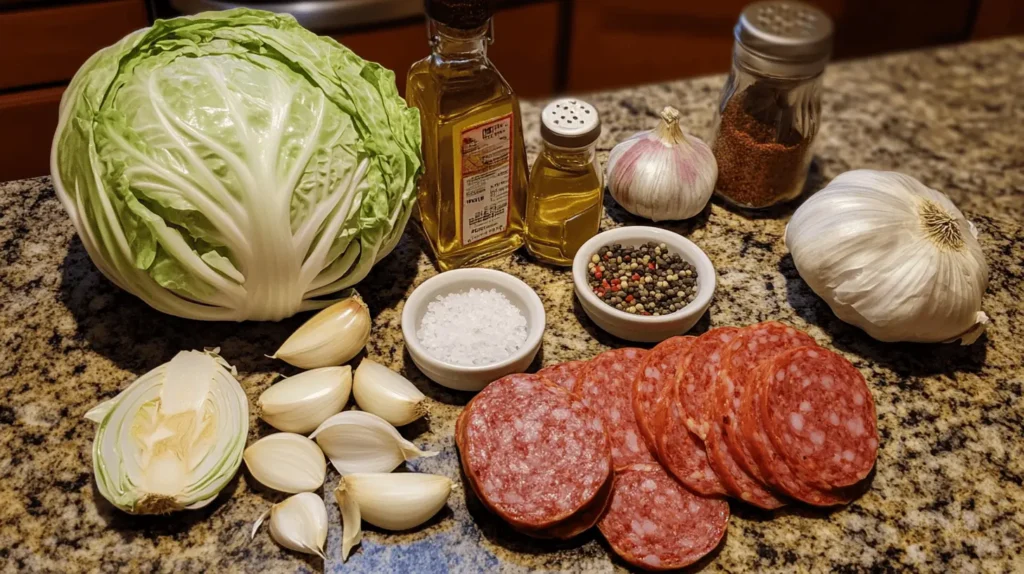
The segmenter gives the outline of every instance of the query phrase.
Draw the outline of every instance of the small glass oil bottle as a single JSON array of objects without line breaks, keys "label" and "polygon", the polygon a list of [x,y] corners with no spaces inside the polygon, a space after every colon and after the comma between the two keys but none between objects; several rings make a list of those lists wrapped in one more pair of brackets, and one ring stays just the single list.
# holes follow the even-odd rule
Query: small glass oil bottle
[{"label": "small glass oil bottle", "polygon": [[425,0],[432,55],[412,65],[408,76],[406,95],[407,104],[420,109],[425,170],[418,192],[418,210],[420,223],[442,271],[476,264],[514,251],[523,244],[523,214],[525,210],[527,178],[526,158],[519,102],[513,91],[487,57],[486,49],[492,37],[493,0]]},{"label": "small glass oil bottle", "polygon": [[526,241],[529,252],[538,259],[556,265],[571,265],[575,254],[584,243],[598,232],[603,211],[603,177],[595,155],[596,141],[602,131],[598,111],[592,105],[577,99],[561,99],[548,104],[541,113],[541,132],[545,145],[532,168],[527,196],[527,224]]}]

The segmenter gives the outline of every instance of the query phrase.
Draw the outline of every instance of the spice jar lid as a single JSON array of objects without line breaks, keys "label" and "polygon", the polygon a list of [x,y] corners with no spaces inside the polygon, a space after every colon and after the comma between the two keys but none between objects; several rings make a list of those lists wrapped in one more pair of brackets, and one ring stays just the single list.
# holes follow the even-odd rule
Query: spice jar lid
[{"label": "spice jar lid", "polygon": [[483,26],[493,15],[495,11],[495,0],[424,0],[424,6],[426,15],[444,25],[463,30],[471,30]]},{"label": "spice jar lid", "polygon": [[544,140],[553,145],[565,148],[580,148],[591,144],[596,141],[601,132],[601,121],[596,108],[587,102],[573,98],[562,98],[549,103],[541,113],[541,134]]},{"label": "spice jar lid", "polygon": [[734,30],[736,44],[746,50],[737,50],[737,54],[747,64],[760,71],[786,76],[799,75],[815,75],[823,70],[831,54],[834,26],[828,15],[820,9],[803,3],[790,0],[768,0],[751,4],[744,9]]}]

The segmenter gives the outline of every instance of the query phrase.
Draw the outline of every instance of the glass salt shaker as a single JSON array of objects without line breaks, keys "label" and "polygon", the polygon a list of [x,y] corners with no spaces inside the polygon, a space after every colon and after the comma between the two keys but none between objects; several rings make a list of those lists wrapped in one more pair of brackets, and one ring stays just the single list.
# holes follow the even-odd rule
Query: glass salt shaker
[{"label": "glass salt shaker", "polygon": [[601,122],[597,109],[587,102],[574,98],[564,98],[549,103],[541,112],[541,131],[543,147],[532,168],[527,194],[526,243],[529,252],[537,259],[555,265],[570,266],[579,247],[598,232],[603,211],[603,174],[595,153],[597,140],[601,133]]},{"label": "glass salt shaker", "polygon": [[712,148],[718,165],[717,195],[735,206],[750,209],[765,208],[797,197],[802,192],[812,156],[812,146],[820,121],[821,79],[831,54],[833,25],[827,14],[812,6],[790,0],[771,0],[751,4],[744,9],[734,29],[734,47],[731,71],[723,89],[716,115]]}]

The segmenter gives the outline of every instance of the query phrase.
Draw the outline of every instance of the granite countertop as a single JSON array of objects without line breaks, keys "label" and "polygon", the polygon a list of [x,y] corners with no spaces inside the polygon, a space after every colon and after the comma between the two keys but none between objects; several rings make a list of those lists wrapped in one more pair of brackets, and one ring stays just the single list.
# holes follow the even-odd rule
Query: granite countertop
[{"label": "granite countertop", "polygon": [[[721,275],[715,301],[696,329],[779,319],[805,330],[819,342],[844,354],[866,375],[877,402],[881,446],[871,490],[849,506],[826,512],[801,506],[767,513],[735,503],[726,542],[703,565],[707,571],[908,571],[1024,572],[1024,311],[1024,227],[1024,37],[834,64],[827,74],[822,128],[809,186],[815,190],[840,172],[859,167],[900,170],[947,194],[977,226],[992,272],[983,307],[993,321],[987,334],[973,346],[884,344],[839,321],[798,277],[781,238],[791,207],[751,219],[714,204],[694,220],[668,226],[703,246]],[[418,530],[397,535],[370,529],[361,547],[343,567],[338,560],[340,523],[329,487],[324,490],[332,520],[328,563],[277,548],[264,529],[250,542],[249,527],[265,508],[282,497],[258,488],[244,470],[208,508],[164,517],[132,517],[112,508],[98,493],[92,477],[91,452],[94,425],[81,417],[88,409],[183,349],[220,346],[252,401],[279,375],[295,371],[267,357],[303,319],[295,318],[275,324],[202,324],[161,315],[105,280],[88,259],[46,177],[0,185],[0,571],[44,571],[472,571],[558,569],[609,571],[623,568],[593,532],[560,544],[517,536],[458,488],[440,515]],[[408,232],[396,252],[376,267],[361,288],[375,318],[367,355],[404,373],[431,398],[431,418],[402,430],[410,438],[443,454],[409,466],[459,479],[453,436],[454,418],[471,395],[447,391],[419,375],[404,351],[399,326],[402,303],[415,286],[436,273],[417,235]],[[663,105],[677,106],[690,130],[707,135],[722,76],[596,94],[589,99],[600,109],[607,127],[599,143],[603,160],[613,144],[636,130],[650,128]],[[588,357],[623,343],[597,330],[574,301],[569,271],[536,265],[519,253],[497,264],[533,287],[545,302],[548,324],[538,365]],[[609,203],[603,227],[641,223]],[[536,105],[524,105],[531,151],[537,151]],[[253,417],[249,441],[272,431]]]}]

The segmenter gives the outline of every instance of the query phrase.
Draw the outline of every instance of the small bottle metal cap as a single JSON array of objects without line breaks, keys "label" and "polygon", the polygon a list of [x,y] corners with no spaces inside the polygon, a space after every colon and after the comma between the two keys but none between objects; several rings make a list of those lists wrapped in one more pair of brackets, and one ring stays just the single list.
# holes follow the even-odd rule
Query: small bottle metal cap
[{"label": "small bottle metal cap", "polygon": [[790,0],[768,0],[751,4],[744,9],[734,30],[735,41],[750,53],[749,63],[755,64],[754,68],[782,73],[815,74],[823,70],[831,54],[834,26],[828,15],[820,9],[803,3]]},{"label": "small bottle metal cap", "polygon": [[549,103],[541,113],[541,135],[546,142],[559,147],[568,148],[581,148],[589,145],[596,141],[601,132],[601,121],[596,108],[587,102],[573,98],[562,98]]}]

